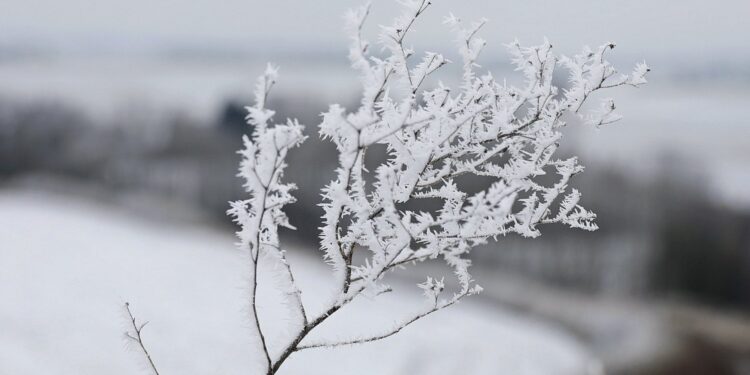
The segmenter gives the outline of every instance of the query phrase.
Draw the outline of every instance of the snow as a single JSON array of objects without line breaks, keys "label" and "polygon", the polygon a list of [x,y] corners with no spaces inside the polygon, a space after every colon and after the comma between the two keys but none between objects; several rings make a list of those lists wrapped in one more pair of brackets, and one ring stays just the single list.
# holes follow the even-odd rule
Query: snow
[{"label": "snow", "polygon": [[[258,353],[252,351],[247,301],[247,261],[234,247],[234,236],[215,228],[147,220],[108,205],[41,193],[4,191],[0,193],[0,373],[17,374],[132,374],[146,369],[137,351],[127,345],[122,333],[127,329],[122,304],[129,300],[138,320],[151,321],[144,330],[144,339],[163,374],[248,374]],[[571,337],[553,327],[470,300],[423,319],[391,338],[375,343],[331,350],[310,350],[294,354],[282,369],[281,374],[581,374],[596,366],[584,349]],[[373,304],[366,300],[349,306],[324,325],[322,334],[346,337],[372,327],[363,327],[361,321],[388,327],[392,311],[408,310],[418,298],[394,293]],[[325,299],[329,274],[315,249],[308,250],[313,256],[297,251],[290,252],[291,262],[304,292],[305,302]],[[277,308],[262,304],[261,320],[270,325],[270,340],[282,335],[284,321]],[[417,287],[394,284],[394,289],[406,289],[415,295],[421,291]],[[259,284],[263,287],[273,283],[261,269]],[[260,301],[272,296],[260,293]]]}]

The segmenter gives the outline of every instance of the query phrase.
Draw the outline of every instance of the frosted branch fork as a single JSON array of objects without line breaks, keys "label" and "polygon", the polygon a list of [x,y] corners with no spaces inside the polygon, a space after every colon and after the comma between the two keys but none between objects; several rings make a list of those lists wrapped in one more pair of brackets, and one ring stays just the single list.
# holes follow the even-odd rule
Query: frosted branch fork
[{"label": "frosted branch fork", "polygon": [[[416,321],[482,290],[470,275],[468,253],[473,248],[499,236],[514,234],[532,238],[539,236],[542,224],[560,223],[576,229],[596,230],[595,214],[579,205],[581,193],[568,187],[572,177],[584,170],[576,158],[554,159],[567,120],[577,117],[596,128],[619,120],[613,99],[604,99],[601,109],[590,111],[584,105],[596,91],[627,85],[641,86],[649,69],[643,62],[630,74],[620,76],[604,55],[616,45],[610,42],[594,50],[587,47],[574,57],[556,56],[547,40],[537,47],[522,47],[517,40],[507,45],[516,69],[526,80],[520,88],[496,81],[491,74],[477,75],[477,60],[486,42],[477,36],[486,19],[466,26],[452,14],[444,21],[459,37],[458,49],[462,59],[460,86],[456,91],[440,83],[424,88],[432,74],[450,63],[442,54],[427,52],[419,62],[411,63],[415,52],[404,44],[417,20],[432,4],[426,0],[402,0],[403,12],[390,26],[382,26],[377,43],[382,47],[383,56],[372,55],[370,45],[361,34],[371,6],[350,11],[346,17],[351,39],[349,57],[353,68],[359,72],[363,90],[360,107],[351,113],[335,103],[323,115],[318,134],[334,143],[339,153],[336,176],[323,190],[323,223],[320,229],[320,245],[325,261],[332,267],[338,286],[331,302],[316,315],[308,315],[285,252],[279,244],[278,226],[292,228],[282,208],[296,200],[290,193],[297,187],[282,180],[287,152],[304,142],[303,126],[291,119],[284,124],[268,125],[275,112],[266,108],[266,98],[279,73],[270,64],[256,85],[256,104],[248,108],[248,122],[254,127],[252,137],[245,137],[239,174],[250,197],[233,203],[229,212],[240,226],[238,246],[250,255],[252,319],[269,374],[274,374],[291,354],[299,350],[366,343],[390,337]],[[393,288],[382,283],[388,271],[417,262],[441,259],[452,269],[458,285],[452,293],[446,290],[443,280],[431,277],[419,285],[426,297],[426,307],[380,333],[346,340],[308,339],[310,332],[360,295],[377,296]],[[279,263],[289,310],[296,320],[292,335],[279,353],[271,353],[256,310],[260,256]],[[465,193],[465,176],[488,178],[492,181],[475,194]],[[365,169],[368,148],[385,148],[387,156],[373,169]],[[563,90],[551,83],[557,66],[566,69],[570,84]],[[412,209],[410,203],[424,199],[441,202],[433,209]],[[550,174],[559,176],[551,186],[541,177]],[[361,254],[365,261],[355,263],[354,252]]]}]

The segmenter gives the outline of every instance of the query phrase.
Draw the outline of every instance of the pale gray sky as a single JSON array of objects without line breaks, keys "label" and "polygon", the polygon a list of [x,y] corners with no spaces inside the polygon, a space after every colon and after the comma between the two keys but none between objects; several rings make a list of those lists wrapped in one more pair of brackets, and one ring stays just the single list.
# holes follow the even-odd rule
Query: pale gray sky
[{"label": "pale gray sky", "polygon": [[[343,68],[348,40],[342,31],[344,10],[362,4],[357,0],[0,0],[0,93],[18,99],[59,98],[92,112],[115,117],[125,105],[146,103],[145,108],[174,108],[211,118],[228,97],[249,98],[254,78],[268,60],[282,65],[282,78],[277,93],[285,89],[303,96],[311,88],[331,102],[346,102],[346,96],[357,88],[356,73]],[[598,134],[582,129],[578,148],[598,158],[630,161],[667,150],[690,154],[711,146],[709,157],[719,190],[750,205],[747,140],[750,136],[747,103],[750,97],[750,21],[750,0],[432,0],[436,4],[417,25],[412,40],[418,50],[431,49],[451,55],[454,37],[440,22],[451,11],[465,20],[487,17],[490,22],[481,35],[491,42],[480,62],[489,66],[490,62],[508,63],[502,45],[517,37],[526,45],[538,44],[547,35],[560,54],[576,53],[583,44],[596,45],[610,40],[619,43],[611,58],[623,71],[644,58],[654,69],[647,89],[618,91],[618,106],[626,117],[621,124]],[[136,52],[164,48],[196,48],[197,57],[213,47],[219,52],[250,51],[252,59],[209,60],[205,65],[190,59],[157,59]],[[91,52],[54,59],[1,59],[8,47],[50,47],[55,50]],[[397,10],[393,0],[374,0],[373,17],[367,31],[374,38],[377,23],[390,20]],[[338,58],[342,65],[331,64],[331,60],[315,60],[308,54],[318,52]]]},{"label": "pale gray sky", "polygon": [[[164,43],[248,45],[265,48],[274,42],[282,48],[333,49],[344,48],[341,14],[348,8],[362,4],[360,0],[189,0],[0,0],[0,42],[18,45],[31,42],[62,48],[87,48],[93,46],[131,46],[138,47]],[[744,58],[748,55],[750,0],[695,0],[665,1],[643,0],[462,0],[434,0],[435,5],[418,29],[429,44],[451,37],[440,25],[441,17],[451,11],[466,20],[485,16],[491,21],[485,31],[485,36],[498,45],[518,37],[526,43],[536,43],[545,35],[567,52],[583,44],[595,44],[609,40],[617,41],[623,54],[636,56],[651,56],[658,59],[688,57],[709,60],[715,54],[727,54]],[[396,8],[392,0],[374,0],[374,22],[382,21],[391,16]]]}]

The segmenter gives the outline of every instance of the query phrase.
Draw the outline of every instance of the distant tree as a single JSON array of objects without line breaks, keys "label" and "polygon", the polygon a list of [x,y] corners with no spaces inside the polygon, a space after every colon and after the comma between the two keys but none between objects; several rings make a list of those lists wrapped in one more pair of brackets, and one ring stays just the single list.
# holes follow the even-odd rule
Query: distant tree
[{"label": "distant tree", "polygon": [[[430,75],[450,62],[442,54],[428,53],[416,64],[410,62],[415,52],[403,43],[415,22],[431,6],[428,0],[403,0],[404,11],[391,26],[383,26],[378,41],[387,56],[371,56],[369,45],[360,35],[370,6],[348,12],[347,21],[352,40],[349,56],[354,68],[360,72],[363,90],[360,108],[351,113],[335,103],[324,114],[318,132],[336,145],[340,157],[335,179],[323,189],[323,219],[319,245],[339,284],[328,306],[314,313],[306,309],[284,250],[280,247],[278,227],[293,228],[282,208],[295,201],[293,184],[282,182],[288,152],[304,142],[303,127],[295,120],[270,126],[274,111],[266,108],[268,93],[277,78],[277,70],[270,65],[257,83],[255,105],[248,108],[248,121],[253,127],[252,137],[245,137],[240,170],[249,199],[233,202],[229,211],[241,228],[237,233],[240,248],[250,254],[250,305],[258,349],[263,353],[265,373],[274,375],[293,353],[309,349],[367,343],[394,335],[412,323],[482,290],[469,273],[468,251],[494,237],[515,233],[530,238],[539,236],[542,224],[561,223],[573,228],[596,230],[595,214],[579,206],[580,192],[568,187],[571,177],[584,170],[576,158],[553,159],[567,115],[577,115],[596,128],[619,120],[613,99],[604,99],[600,109],[584,110],[584,104],[595,91],[626,85],[638,86],[646,82],[647,65],[639,63],[631,75],[618,75],[604,55],[616,46],[610,42],[594,50],[587,48],[573,58],[555,56],[549,41],[535,47],[523,47],[517,42],[508,44],[515,66],[525,76],[525,85],[517,87],[496,81],[491,74],[478,75],[476,61],[486,41],[476,36],[485,20],[466,26],[452,14],[444,21],[459,34],[463,73],[457,90],[439,84],[435,89],[422,89]],[[443,276],[428,278],[419,285],[427,299],[425,308],[377,334],[343,339],[309,339],[308,335],[342,308],[363,295],[374,297],[390,291],[383,278],[394,268],[439,258],[452,268],[458,282],[456,290],[447,292]],[[258,271],[261,258],[275,263],[276,278],[282,280],[292,320],[291,335],[272,351],[257,312]],[[476,193],[468,194],[458,179],[465,174],[491,178],[494,183]],[[387,157],[373,169],[364,167],[368,150],[378,144],[387,148]],[[568,70],[570,87],[562,91],[551,83],[558,65]],[[408,203],[426,199],[441,201],[439,210],[411,210]],[[554,172],[558,177],[553,184],[544,185],[539,178]],[[140,342],[140,327],[133,322],[135,340]]]},{"label": "distant tree", "polygon": [[229,132],[236,134],[249,134],[253,131],[248,125],[246,119],[245,121],[246,111],[242,105],[234,101],[225,103],[221,111],[218,121],[220,128]]}]

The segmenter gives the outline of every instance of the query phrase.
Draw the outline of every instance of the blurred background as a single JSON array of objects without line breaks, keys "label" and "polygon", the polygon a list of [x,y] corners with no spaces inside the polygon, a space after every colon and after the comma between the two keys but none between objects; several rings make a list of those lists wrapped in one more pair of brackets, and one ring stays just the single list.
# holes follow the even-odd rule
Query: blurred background
[{"label": "blurred background", "polygon": [[[186,333],[168,322],[201,326],[200,316],[218,319],[228,311],[240,315],[242,303],[201,315],[188,307],[215,292],[207,284],[237,292],[226,299],[242,298],[242,276],[213,285],[210,278],[242,267],[226,269],[214,259],[232,259],[232,224],[226,215],[227,202],[244,196],[236,174],[242,135],[250,131],[244,120],[255,79],[268,61],[280,66],[281,78],[269,100],[278,121],[291,116],[306,125],[310,140],[291,154],[287,176],[301,188],[289,213],[299,231],[286,233],[288,245],[304,267],[315,270],[320,188],[331,180],[336,162],[335,146],[316,137],[319,114],[335,102],[353,111],[359,102],[359,83],[346,58],[348,45],[341,15],[360,1],[214,1],[5,0],[0,3],[0,343],[0,373],[130,373],[128,358],[119,361],[117,301],[141,296],[159,342],[154,344],[169,367],[197,359],[187,347],[168,345],[179,332],[226,356],[221,367],[186,367],[221,373],[240,373],[244,354],[227,343],[247,343],[210,327]],[[450,12],[466,20],[490,19],[481,35],[490,41],[480,60],[483,68],[517,83],[504,44],[516,38],[528,46],[549,38],[559,54],[573,55],[583,46],[617,42],[611,61],[625,73],[644,58],[652,68],[648,86],[610,91],[625,119],[600,131],[572,122],[565,131],[563,154],[579,154],[587,170],[572,182],[583,194],[583,204],[597,213],[600,230],[592,233],[549,227],[538,240],[507,237],[474,252],[474,272],[485,293],[405,335],[374,349],[383,361],[357,371],[364,374],[458,373],[455,366],[479,355],[482,365],[467,373],[570,374],[750,374],[750,43],[750,2],[739,0],[661,2],[645,1],[474,1],[440,0],[418,22],[411,42],[418,52],[439,51],[458,62],[455,38],[440,22]],[[387,23],[399,9],[394,1],[376,1],[366,33],[375,41],[378,23]],[[330,373],[329,363],[312,354],[292,364],[288,373]],[[472,323],[456,333],[421,340],[419,331],[451,324],[450,315]],[[439,355],[453,365],[434,367],[433,357],[454,345],[471,345],[482,344],[472,355]],[[366,348],[354,348],[345,356],[371,361]],[[96,340],[116,342],[104,351]],[[336,361],[336,352],[319,355]],[[396,274],[407,283],[414,275]],[[448,69],[458,77],[458,65]],[[170,300],[176,289],[182,298]]]}]

